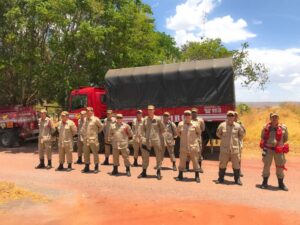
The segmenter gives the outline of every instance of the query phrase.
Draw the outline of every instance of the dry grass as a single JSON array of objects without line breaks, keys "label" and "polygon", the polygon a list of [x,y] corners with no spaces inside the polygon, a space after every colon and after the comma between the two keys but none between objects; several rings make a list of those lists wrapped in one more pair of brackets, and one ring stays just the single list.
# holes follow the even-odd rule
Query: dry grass
[{"label": "dry grass", "polygon": [[34,202],[38,202],[45,203],[49,202],[49,199],[47,197],[37,193],[32,192],[28,190],[23,189],[18,187],[13,183],[0,181],[0,205],[7,203],[11,201],[18,200],[23,200],[28,199]]},{"label": "dry grass", "polygon": [[245,142],[245,149],[258,149],[261,131],[264,125],[269,122],[269,115],[271,112],[275,112],[279,113],[280,117],[280,123],[284,124],[288,127],[289,135],[289,140],[288,142],[290,146],[290,150],[292,154],[299,154],[300,152],[300,105],[294,104],[284,103],[276,107],[252,108],[250,112],[240,116],[241,120],[245,126],[247,131],[247,134],[244,140]]}]

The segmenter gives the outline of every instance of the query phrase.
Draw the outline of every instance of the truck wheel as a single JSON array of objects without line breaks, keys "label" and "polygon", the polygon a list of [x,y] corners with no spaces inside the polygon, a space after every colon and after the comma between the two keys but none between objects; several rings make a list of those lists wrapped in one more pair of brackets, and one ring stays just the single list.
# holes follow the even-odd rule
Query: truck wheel
[{"label": "truck wheel", "polygon": [[0,137],[0,144],[4,147],[12,147],[14,144],[15,140],[15,136],[13,132],[7,132],[9,131],[2,133]]}]

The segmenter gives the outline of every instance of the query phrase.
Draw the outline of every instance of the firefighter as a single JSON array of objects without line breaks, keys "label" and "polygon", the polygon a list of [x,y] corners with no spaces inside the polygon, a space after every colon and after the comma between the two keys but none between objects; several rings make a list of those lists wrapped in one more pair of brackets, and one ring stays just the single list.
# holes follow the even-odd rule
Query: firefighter
[{"label": "firefighter", "polygon": [[264,164],[262,176],[263,176],[263,182],[261,186],[262,189],[268,189],[268,179],[270,175],[270,168],[274,157],[276,168],[276,174],[278,179],[279,189],[286,191],[289,189],[285,186],[284,182],[284,173],[286,160],[284,155],[289,152],[289,147],[287,143],[288,139],[288,132],[287,127],[283,124],[279,124],[279,115],[276,113],[270,113],[270,123],[266,124],[262,130],[261,135],[261,139],[260,146],[263,150],[263,162]]},{"label": "firefighter", "polygon": [[176,126],[170,119],[170,113],[168,112],[164,112],[163,117],[163,121],[165,128],[165,133],[163,134],[162,149],[162,162],[164,159],[165,151],[167,148],[169,155],[172,165],[173,171],[177,171],[175,154],[174,153],[175,140],[177,136],[177,130]]},{"label": "firefighter", "polygon": [[109,165],[109,158],[112,147],[112,146],[108,138],[109,134],[109,131],[111,127],[115,122],[115,117],[113,117],[113,113],[112,110],[107,110],[107,117],[104,121],[103,128],[104,135],[105,153],[105,159],[102,165]]},{"label": "firefighter", "polygon": [[193,164],[193,168],[195,172],[195,181],[200,184],[200,178],[199,173],[200,169],[199,162],[199,136],[201,132],[200,124],[197,122],[192,120],[191,115],[192,114],[190,110],[186,110],[185,112],[184,110],[184,121],[182,121],[178,124],[177,131],[178,135],[180,138],[180,155],[179,172],[178,176],[175,180],[179,181],[183,180],[183,173],[186,169],[186,165],[187,157],[189,157]]},{"label": "firefighter", "polygon": [[121,114],[117,114],[116,117],[116,123],[113,124],[110,129],[109,134],[109,140],[111,141],[113,150],[113,168],[112,175],[118,175],[119,157],[121,152],[121,156],[122,155],[126,169],[126,173],[129,177],[131,176],[130,169],[130,165],[129,156],[130,152],[128,148],[129,137],[130,138],[132,138],[133,134],[131,127],[127,124],[123,122],[123,115]]},{"label": "firefighter", "polygon": [[99,157],[98,153],[99,149],[99,144],[98,135],[103,129],[103,125],[99,118],[95,116],[94,117],[94,112],[92,107],[87,107],[86,110],[87,112],[86,117],[84,120],[82,134],[83,134],[83,138],[84,146],[83,145],[84,153],[84,157],[85,167],[81,172],[86,173],[90,172],[90,151],[92,151],[95,166],[94,171],[95,173],[99,172]]},{"label": "firefighter", "polygon": [[59,165],[57,169],[59,171],[65,170],[64,169],[63,165],[65,161],[65,156],[67,159],[68,166],[66,170],[71,171],[72,169],[72,160],[73,142],[73,138],[76,134],[77,132],[77,128],[74,122],[68,118],[68,112],[64,110],[61,114],[61,120],[58,124],[58,127],[57,127],[59,135],[58,141],[59,157]]},{"label": "firefighter", "polygon": [[147,169],[149,165],[149,159],[151,148],[154,148],[156,159],[157,179],[161,181],[161,174],[162,152],[162,144],[161,142],[162,136],[165,130],[164,125],[160,118],[154,114],[155,112],[155,108],[153,105],[149,105],[148,108],[148,116],[144,119],[142,127],[143,144],[142,147],[142,159],[143,161],[142,166],[143,170],[142,173],[137,177],[140,178],[147,177]]},{"label": "firefighter", "polygon": [[137,110],[136,118],[134,119],[132,123],[133,139],[134,158],[134,161],[133,166],[137,167],[138,165],[138,159],[139,151],[141,150],[142,146],[142,133],[143,115],[143,111],[141,110]]},{"label": "firefighter", "polygon": [[231,160],[234,173],[234,178],[235,184],[242,185],[240,178],[240,142],[244,136],[244,131],[240,125],[234,121],[234,117],[235,113],[232,111],[227,111],[227,120],[221,123],[217,129],[216,135],[220,138],[221,142],[220,141],[219,172],[219,177],[216,183],[224,183],[224,178],[228,162]]},{"label": "firefighter", "polygon": [[86,110],[82,110],[80,113],[80,119],[78,121],[78,132],[77,147],[78,161],[77,159],[76,164],[83,164],[82,158],[83,152],[83,137],[82,132],[84,120],[86,116]]},{"label": "firefighter", "polygon": [[43,109],[40,112],[40,114],[41,118],[39,118],[38,123],[39,127],[38,148],[40,162],[38,166],[36,166],[36,169],[41,169],[46,168],[45,163],[44,156],[46,152],[46,154],[48,162],[47,169],[53,168],[52,167],[52,134],[53,134],[55,130],[53,122],[48,116],[47,118],[47,110]]}]

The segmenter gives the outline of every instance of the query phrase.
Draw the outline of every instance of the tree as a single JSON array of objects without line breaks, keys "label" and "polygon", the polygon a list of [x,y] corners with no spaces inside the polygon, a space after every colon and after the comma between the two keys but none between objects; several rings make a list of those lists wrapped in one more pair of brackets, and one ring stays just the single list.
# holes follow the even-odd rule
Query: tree
[{"label": "tree", "polygon": [[190,42],[182,46],[182,60],[198,60],[220,58],[229,57],[233,57],[233,65],[235,77],[236,79],[239,78],[244,86],[250,87],[254,84],[256,84],[262,89],[269,80],[268,75],[268,70],[264,64],[260,63],[255,63],[249,59],[249,54],[248,49],[249,47],[248,43],[242,43],[240,50],[229,50],[222,44],[221,39],[206,39],[201,42]]}]

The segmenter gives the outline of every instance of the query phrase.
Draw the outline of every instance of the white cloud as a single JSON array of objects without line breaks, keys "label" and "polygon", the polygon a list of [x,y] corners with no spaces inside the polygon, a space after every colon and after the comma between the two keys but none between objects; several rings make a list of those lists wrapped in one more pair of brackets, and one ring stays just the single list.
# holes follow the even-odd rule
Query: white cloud
[{"label": "white cloud", "polygon": [[166,27],[171,30],[175,32],[175,39],[178,45],[180,46],[184,44],[188,41],[200,41],[203,36],[210,38],[221,38],[224,42],[229,43],[227,42],[243,41],[256,36],[256,35],[248,31],[247,30],[247,22],[243,19],[239,19],[235,21],[229,14],[223,17],[217,17],[207,21],[207,16],[212,12],[214,8],[222,2],[219,0],[187,0],[183,3],[176,6],[176,14],[166,19]]}]

